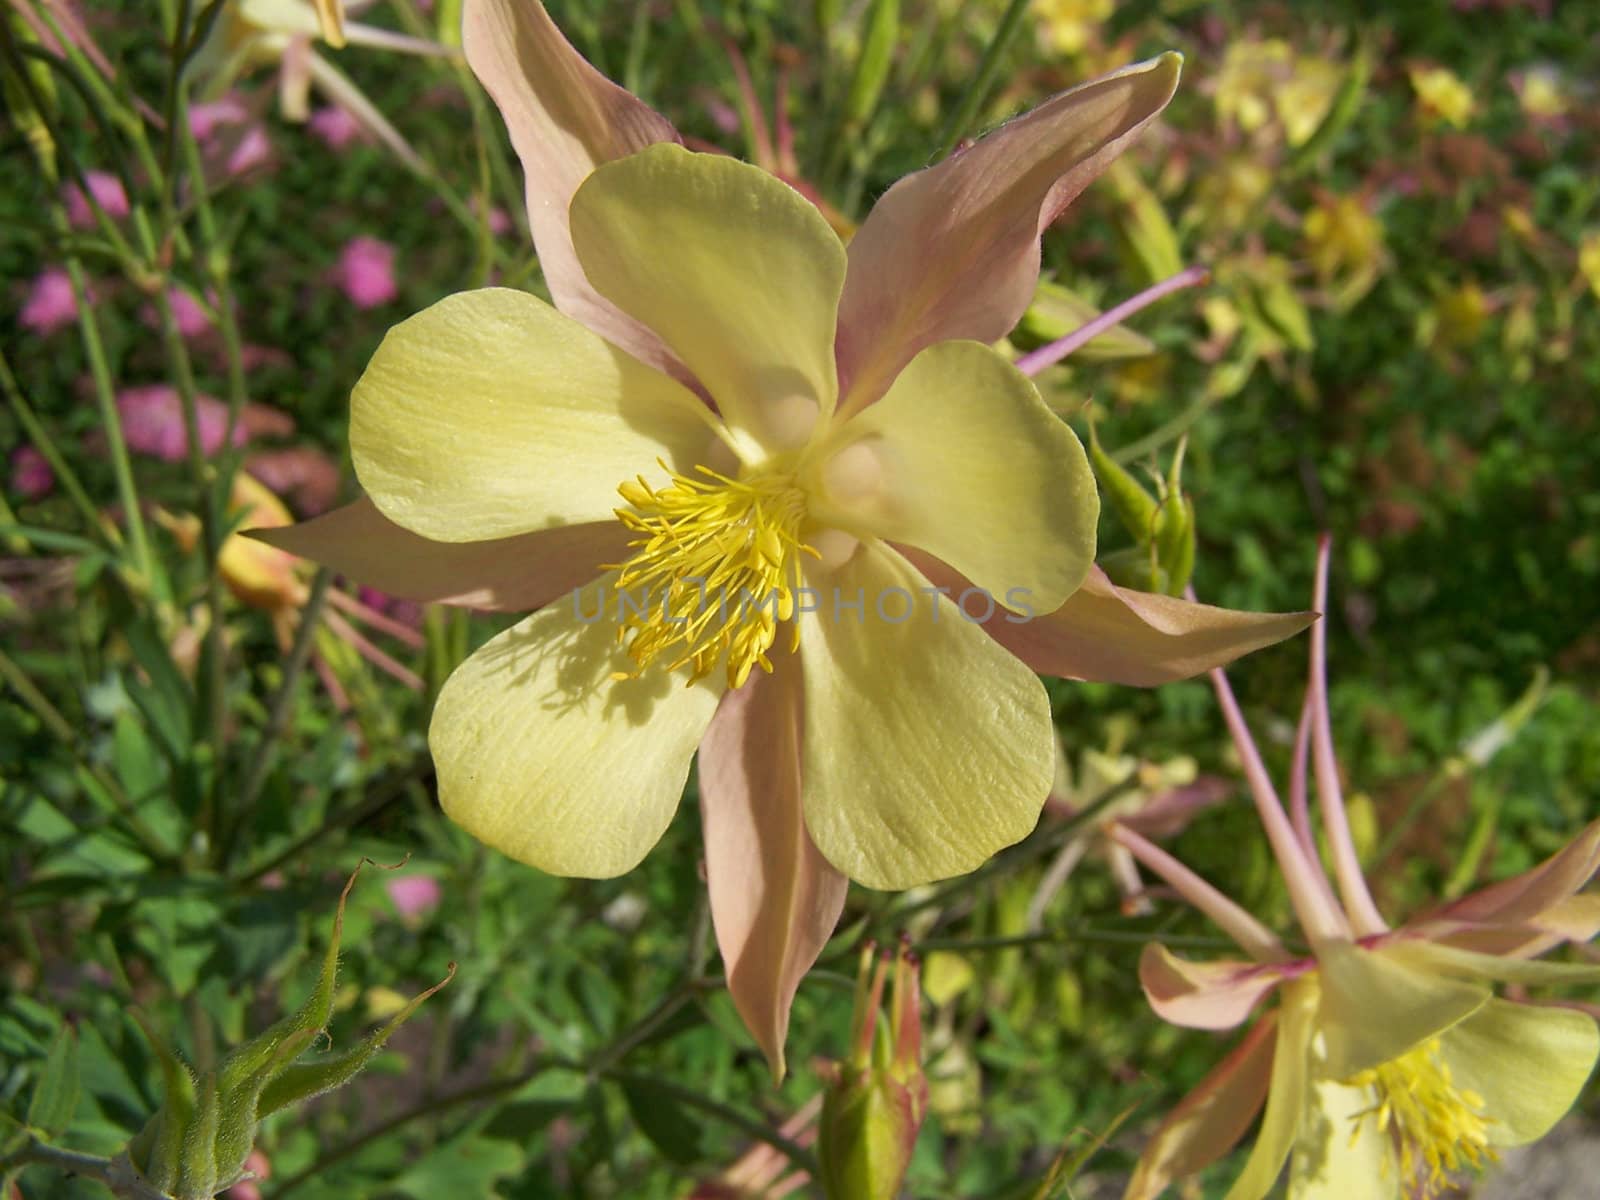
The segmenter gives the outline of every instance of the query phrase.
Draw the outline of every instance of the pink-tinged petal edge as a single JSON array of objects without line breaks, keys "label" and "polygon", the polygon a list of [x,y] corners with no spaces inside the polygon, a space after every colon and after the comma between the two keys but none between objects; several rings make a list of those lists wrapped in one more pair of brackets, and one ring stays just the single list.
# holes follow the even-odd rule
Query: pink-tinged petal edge
[{"label": "pink-tinged petal edge", "polygon": [[1276,1029],[1276,1013],[1270,1013],[1254,1024],[1223,1060],[1164,1118],[1147,1144],[1124,1195],[1124,1200],[1155,1200],[1174,1180],[1188,1177],[1228,1153],[1245,1134],[1265,1100],[1271,1075]]},{"label": "pink-tinged petal edge", "polygon": [[500,110],[525,173],[527,210],[540,263],[556,307],[640,360],[683,377],[683,369],[655,334],[592,289],[576,258],[567,221],[573,193],[595,167],[660,142],[682,142],[673,126],[641,101],[600,74],[565,39],[540,4],[527,0],[466,0],[462,29],[463,47],[468,64]]},{"label": "pink-tinged petal edge", "polygon": [[1153,941],[1142,949],[1139,965],[1140,983],[1153,1010],[1166,1021],[1183,1027],[1213,1030],[1233,1029],[1244,1022],[1258,1003],[1284,979],[1298,972],[1298,967],[1290,964],[1275,965],[1244,961],[1189,962],[1172,954],[1162,945]]},{"label": "pink-tinged petal edge", "polygon": [[321,563],[354,581],[409,600],[511,612],[530,612],[587,584],[602,574],[602,564],[618,562],[627,555],[627,533],[618,522],[604,522],[556,527],[484,542],[442,543],[423,538],[391,522],[365,497],[314,519],[287,527],[244,531],[247,535],[299,556]]},{"label": "pink-tinged petal edge", "polygon": [[1182,57],[1171,53],[1121,69],[1058,95],[935,166],[901,179],[877,202],[849,246],[850,270],[841,307],[838,350],[843,413],[852,412],[880,397],[905,364],[924,346],[958,337],[992,343],[1010,332],[1031,301],[1036,288],[1042,233],[1167,104],[1177,87]]},{"label": "pink-tinged petal edge", "polygon": [[841,914],[849,882],[816,849],[805,826],[801,801],[802,674],[797,656],[775,653],[773,675],[755,674],[745,686],[725,694],[699,749],[699,781],[711,912],[734,1004],[780,1080],[785,1070],[784,1045],[792,1000],[800,981],[820,953]]},{"label": "pink-tinged petal edge", "polygon": [[[1058,610],[1018,621],[998,612],[984,624],[988,633],[1036,672],[1059,677],[1140,686],[1154,686],[1191,677],[1296,634],[1313,623],[1316,613],[1261,613],[1230,610],[1163,595],[1116,587],[1099,567],[1093,567],[1080,588]],[[923,552],[897,546],[937,586],[949,587],[956,597],[972,584],[953,569]]]},{"label": "pink-tinged petal edge", "polygon": [[1570,898],[1589,881],[1600,867],[1600,819],[1586,827],[1566,846],[1537,866],[1518,875],[1489,886],[1445,906],[1409,924],[1413,927],[1426,922],[1460,922],[1478,925],[1539,925],[1541,916]]}]

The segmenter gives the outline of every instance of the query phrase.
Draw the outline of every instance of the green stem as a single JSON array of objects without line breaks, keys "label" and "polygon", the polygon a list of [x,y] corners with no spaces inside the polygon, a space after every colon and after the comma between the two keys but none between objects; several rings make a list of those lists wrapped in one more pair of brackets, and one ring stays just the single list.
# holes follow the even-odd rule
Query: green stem
[{"label": "green stem", "polygon": [[1014,38],[1029,7],[1029,0],[1011,0],[983,56],[977,74],[945,128],[935,160],[946,158],[966,134],[992,90],[1005,54]]},{"label": "green stem", "polygon": [[77,475],[60,452],[28,402],[12,372],[3,350],[0,350],[0,389],[4,391],[14,415],[35,447],[44,458],[64,490],[92,532],[106,538],[113,549],[121,547],[121,533],[101,519],[101,514],[89,498]]},{"label": "green stem", "polygon": [[316,633],[333,575],[328,567],[319,568],[313,580],[308,598],[300,613],[300,622],[284,664],[281,682],[269,706],[267,719],[260,732],[256,747],[238,787],[232,807],[234,817],[225,849],[230,849],[237,834],[250,820],[271,767],[278,741],[287,725],[296,687],[310,659]]},{"label": "green stem", "polygon": [[[78,310],[78,321],[109,453],[119,501],[123,509],[135,570],[142,589],[148,589],[153,579],[151,552],[143,515],[115,397],[114,388],[97,321],[94,315],[82,266],[75,255],[67,255],[65,262]],[[53,215],[58,234],[65,237],[68,231],[65,213],[56,205]]]}]

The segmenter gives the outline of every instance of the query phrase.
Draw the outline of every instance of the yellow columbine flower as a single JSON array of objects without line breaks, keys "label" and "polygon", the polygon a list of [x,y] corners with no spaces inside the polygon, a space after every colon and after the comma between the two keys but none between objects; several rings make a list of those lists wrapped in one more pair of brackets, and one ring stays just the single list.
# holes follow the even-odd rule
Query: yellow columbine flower
[{"label": "yellow columbine flower", "polygon": [[[1600,1055],[1600,1030],[1587,1012],[1497,999],[1494,982],[1534,984],[1600,980],[1600,967],[1532,961],[1547,949],[1566,941],[1589,941],[1600,929],[1600,902],[1577,894],[1600,866],[1600,821],[1542,865],[1392,930],[1378,913],[1361,873],[1340,789],[1327,712],[1324,627],[1313,630],[1311,677],[1295,747],[1291,813],[1286,815],[1220,670],[1213,677],[1257,806],[1311,952],[1298,958],[1253,917],[1137,833],[1117,827],[1112,836],[1215,921],[1251,955],[1251,962],[1189,962],[1152,942],[1140,957],[1141,982],[1152,1007],[1174,1024],[1213,1030],[1237,1027],[1273,991],[1279,1004],[1256,1021],[1243,1040],[1162,1122],[1140,1160],[1124,1200],[1147,1200],[1229,1152],[1262,1109],[1256,1144],[1225,1200],[1263,1200],[1288,1163],[1290,1200],[1355,1197],[1415,1200],[1441,1195],[1457,1175],[1495,1160],[1499,1148],[1537,1140],[1572,1106]],[[1308,816],[1304,773],[1311,761],[1335,878],[1324,875]],[[1318,559],[1316,608],[1326,597],[1327,542]]]},{"label": "yellow columbine flower", "polygon": [[1409,78],[1425,116],[1431,120],[1442,121],[1458,128],[1464,128],[1469,122],[1476,108],[1470,89],[1460,78],[1445,67],[1412,66],[1409,70]]},{"label": "yellow columbine flower", "polygon": [[336,49],[349,44],[425,56],[453,55],[451,47],[370,25],[346,21],[346,15],[371,6],[371,0],[227,0],[189,70],[205,83],[205,95],[221,94],[242,74],[257,66],[270,65],[278,70],[279,111],[285,120],[303,123],[309,116],[309,94],[313,86],[346,111],[369,133],[415,170],[423,170],[422,161],[406,140],[349,78],[314,50],[314,43],[320,39]]},{"label": "yellow columbine flower", "polygon": [[676,808],[696,747],[712,911],[736,1006],[778,1069],[791,996],[842,911],[846,876],[875,887],[901,888],[964,872],[1031,830],[1051,785],[1052,733],[1048,700],[1033,671],[1147,684],[1192,673],[1302,628],[1307,618],[1234,613],[1117,589],[1092,564],[1097,503],[1082,446],[992,343],[1010,331],[1035,294],[1041,230],[1164,106],[1177,84],[1177,56],[1143,62],[1066,92],[950,159],[893,186],[845,246],[814,205],[757,167],[681,149],[672,125],[584,63],[536,4],[478,0],[465,6],[463,49],[502,112],[527,174],[530,223],[555,307],[522,292],[494,288],[452,296],[392,329],[354,390],[350,443],[366,500],[270,539],[396,595],[529,612],[458,668],[439,694],[429,735],[445,812],[491,846],[551,873],[607,877],[630,870],[658,839]]}]

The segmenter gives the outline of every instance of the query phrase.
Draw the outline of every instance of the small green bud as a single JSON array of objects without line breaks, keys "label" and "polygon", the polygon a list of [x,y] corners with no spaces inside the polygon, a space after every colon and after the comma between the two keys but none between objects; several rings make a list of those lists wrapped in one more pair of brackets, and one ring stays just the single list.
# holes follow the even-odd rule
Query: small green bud
[{"label": "small green bud", "polygon": [[1154,476],[1156,494],[1152,495],[1137,479],[1102,449],[1091,425],[1089,453],[1091,465],[1107,503],[1136,544],[1131,547],[1101,555],[1097,562],[1117,584],[1144,591],[1181,596],[1192,576],[1196,551],[1195,511],[1192,501],[1181,490],[1181,467],[1187,442],[1181,439],[1166,477]]},{"label": "small green bud", "polygon": [[[828,1200],[891,1200],[897,1194],[928,1106],[929,1085],[922,1071],[919,964],[903,942],[897,956],[877,958],[871,943],[864,949],[858,978],[849,1057],[833,1067],[833,1079],[824,1095],[817,1145],[822,1184]],[[879,1024],[880,1006],[887,981],[890,989],[888,1027]]]},{"label": "small green bud", "polygon": [[332,936],[315,989],[298,1011],[231,1051],[214,1069],[196,1073],[135,1013],[160,1062],[163,1075],[163,1104],[123,1152],[128,1168],[146,1183],[175,1200],[207,1200],[243,1177],[261,1119],[276,1111],[349,1081],[422,1002],[454,978],[454,963],[446,978],[410,1001],[390,1021],[345,1053],[308,1064],[295,1062],[323,1031],[331,1015],[345,904],[361,868],[348,879],[338,903]]}]

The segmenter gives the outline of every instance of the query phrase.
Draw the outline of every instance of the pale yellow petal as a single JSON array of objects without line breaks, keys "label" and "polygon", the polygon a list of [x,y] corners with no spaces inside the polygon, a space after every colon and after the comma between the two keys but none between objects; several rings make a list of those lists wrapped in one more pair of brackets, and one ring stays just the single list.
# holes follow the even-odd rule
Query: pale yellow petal
[{"label": "pale yellow petal", "polygon": [[726,693],[699,749],[698,774],[710,909],[733,1003],[780,1081],[785,1071],[784,1045],[794,993],[835,928],[845,900],[848,880],[824,859],[812,842],[803,820],[801,754],[803,683],[799,658],[775,648],[771,676],[756,671],[740,689]]},{"label": "pale yellow petal", "polygon": [[281,528],[245,529],[245,535],[329,567],[354,582],[404,599],[508,612],[530,612],[598,578],[604,564],[617,562],[628,554],[628,532],[616,521],[561,526],[489,541],[454,543],[430,541],[386,519],[370,500],[364,498],[305,522]]},{"label": "pale yellow petal", "polygon": [[792,188],[758,168],[724,156],[693,153],[675,145],[658,145],[597,169],[574,195],[570,215],[573,243],[590,282],[606,298],[657,333],[702,384],[730,425],[769,447],[793,446],[809,436],[815,414],[831,412],[835,402],[834,329],[846,262],[843,245],[816,208]]},{"label": "pale yellow petal", "polygon": [[813,514],[820,522],[858,528],[894,542],[910,544],[939,557],[988,594],[971,598],[973,615],[1000,607],[1015,613],[1040,614],[1055,610],[1077,588],[1093,565],[1100,502],[1086,454],[1073,431],[1044,405],[1032,383],[991,347],[974,342],[948,341],[923,350],[904,370],[884,398],[839,429],[836,452],[820,468]]},{"label": "pale yellow petal", "polygon": [[524,171],[528,217],[541,268],[557,308],[637,358],[662,369],[674,369],[676,361],[657,336],[600,295],[585,276],[572,246],[568,216],[573,194],[595,167],[659,142],[677,142],[680,136],[669,122],[636,97],[604,77],[571,46],[539,3],[528,0],[465,0],[462,19],[462,45],[469,66],[498,106]]},{"label": "pale yellow petal", "polygon": [[1317,1023],[1326,1040],[1327,1075],[1342,1080],[1398,1057],[1424,1040],[1439,1034],[1483,1006],[1491,997],[1484,984],[1447,978],[1379,948],[1370,950],[1347,942],[1331,942],[1317,947],[1323,996]]},{"label": "pale yellow petal", "polygon": [[1419,940],[1395,943],[1388,953],[1390,960],[1405,962],[1421,969],[1462,979],[1524,984],[1532,986],[1555,985],[1592,985],[1600,982],[1600,964],[1544,961],[1480,952],[1468,948]]},{"label": "pale yellow petal", "polygon": [[654,668],[637,679],[614,681],[611,676],[634,666],[617,642],[607,580],[544,609],[495,637],[455,670],[440,691],[429,732],[441,804],[447,815],[483,842],[517,860],[555,874],[600,878],[622,874],[637,864],[659,838],[677,807],[693,753],[716,708],[719,692],[712,679],[684,688],[682,678]]},{"label": "pale yellow petal", "polygon": [[1441,1041],[1441,1055],[1456,1087],[1473,1092],[1484,1100],[1484,1111],[1490,1119],[1487,1132],[1492,1145],[1519,1145],[1541,1138],[1572,1107],[1587,1082],[1600,1052],[1600,1032],[1593,1017],[1575,1010],[1495,1000],[1448,1031]]},{"label": "pale yellow petal", "polygon": [[907,362],[925,347],[951,338],[996,342],[1013,328],[1033,298],[1039,268],[1041,235],[1063,210],[1163,109],[1177,87],[1181,58],[1171,53],[1115,72],[1060,94],[933,167],[901,179],[879,199],[851,243],[848,281],[841,308],[839,362],[850,412],[880,397]]},{"label": "pale yellow petal", "polygon": [[1246,1164],[1226,1195],[1225,1200],[1262,1200],[1272,1190],[1301,1131],[1303,1114],[1308,1100],[1310,1070],[1309,1057],[1318,992],[1313,980],[1301,980],[1282,988],[1268,1097],[1260,1128]]},{"label": "pale yellow petal", "polygon": [[378,510],[395,523],[433,541],[464,542],[506,537],[561,525],[609,520],[621,502],[616,486],[638,474],[657,475],[656,459],[686,470],[702,457],[714,438],[708,416],[694,395],[666,376],[642,365],[537,298],[519,291],[494,287],[450,296],[390,329],[353,391],[350,438],[356,474]]},{"label": "pale yellow petal", "polygon": [[1309,1099],[1291,1160],[1288,1196],[1293,1200],[1401,1200],[1400,1175],[1389,1134],[1377,1130],[1372,1110],[1378,1100],[1372,1087],[1352,1087],[1333,1080],[1322,1079],[1311,1082]]},{"label": "pale yellow petal", "polygon": [[1267,1095],[1273,1060],[1273,1047],[1277,1030],[1277,1013],[1270,1013],[1254,1024],[1235,1048],[1170,1111],[1146,1145],[1124,1195],[1124,1200],[1154,1200],[1174,1181],[1188,1177],[1228,1153],[1248,1129]]},{"label": "pale yellow petal", "polygon": [[945,600],[908,563],[882,545],[868,542],[836,572],[811,571],[807,581],[816,591],[815,610],[799,615],[806,688],[804,750],[805,818],[815,843],[826,858],[849,877],[873,888],[902,889],[967,872],[1032,831],[1054,778],[1053,734],[1048,700],[1038,679]]}]

